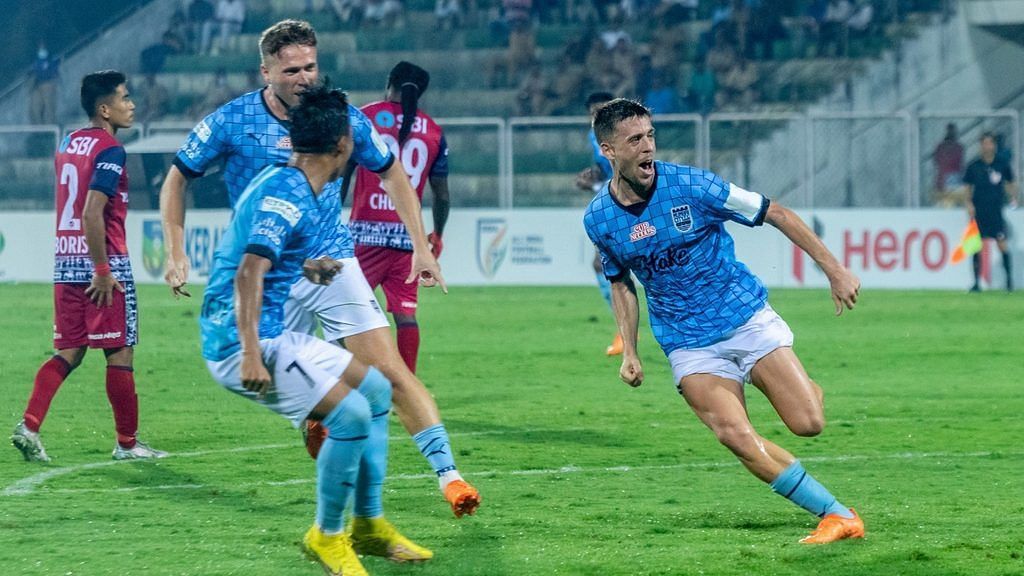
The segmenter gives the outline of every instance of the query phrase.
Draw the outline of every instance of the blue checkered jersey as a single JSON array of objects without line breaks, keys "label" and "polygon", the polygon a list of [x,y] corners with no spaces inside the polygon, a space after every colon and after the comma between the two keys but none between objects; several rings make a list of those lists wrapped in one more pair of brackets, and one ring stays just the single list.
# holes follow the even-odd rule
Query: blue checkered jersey
[{"label": "blue checkered jersey", "polygon": [[588,135],[592,150],[594,164],[600,168],[602,181],[606,181],[610,179],[612,175],[612,168],[610,162],[602,153],[594,131],[592,128]]},{"label": "blue checkered jersey", "polygon": [[723,224],[728,219],[748,226],[762,225],[769,203],[767,198],[724,181],[715,173],[687,166],[655,162],[656,176],[654,193],[647,202],[626,207],[613,198],[607,183],[590,203],[583,218],[586,232],[600,253],[606,276],[614,280],[632,272],[646,289],[652,332],[666,354],[677,349],[691,349],[709,345],[726,337],[752,317],[767,302],[767,291],[759,279],[743,264],[736,260],[733,241]]},{"label": "blue checkered jersey", "polygon": [[226,359],[240,349],[234,306],[234,288],[236,272],[246,254],[253,254],[269,259],[273,265],[264,278],[262,311],[259,332],[260,339],[272,338],[284,332],[283,308],[292,285],[301,275],[303,262],[314,251],[323,213],[304,173],[297,168],[279,165],[266,168],[252,181],[238,200],[232,219],[214,254],[214,262],[205,294],[200,321],[203,357],[215,361]]},{"label": "blue checkered jersey", "polygon": [[[275,117],[264,102],[261,89],[243,95],[223,105],[196,125],[176,155],[175,164],[188,178],[200,176],[219,159],[224,158],[224,180],[230,204],[233,208],[251,180],[267,166],[287,161],[292,151],[288,125]],[[349,116],[352,127],[353,147],[352,160],[376,172],[386,170],[393,161],[393,156],[368,119],[357,107],[349,105]]]}]

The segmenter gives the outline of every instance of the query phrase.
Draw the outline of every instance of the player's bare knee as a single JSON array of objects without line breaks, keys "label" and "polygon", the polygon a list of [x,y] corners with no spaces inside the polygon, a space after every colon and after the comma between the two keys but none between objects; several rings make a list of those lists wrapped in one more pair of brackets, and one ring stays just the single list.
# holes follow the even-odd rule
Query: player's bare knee
[{"label": "player's bare knee", "polygon": [[754,447],[757,436],[753,429],[746,423],[719,423],[712,426],[712,430],[719,442],[737,454],[745,453]]},{"label": "player's bare knee", "polygon": [[810,413],[803,415],[799,418],[786,422],[791,431],[795,434],[802,437],[813,437],[818,435],[824,430],[825,424],[825,419],[822,413]]}]

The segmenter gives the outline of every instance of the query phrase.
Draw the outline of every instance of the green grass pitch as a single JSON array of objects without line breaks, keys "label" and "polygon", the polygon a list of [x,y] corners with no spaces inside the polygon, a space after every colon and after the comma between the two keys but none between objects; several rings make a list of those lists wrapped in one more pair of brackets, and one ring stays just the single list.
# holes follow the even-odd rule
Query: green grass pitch
[{"label": "green grass pitch", "polygon": [[[857,310],[835,319],[827,291],[774,291],[771,301],[797,335],[796,351],[825,393],[829,424],[821,436],[805,440],[789,433],[757,390],[748,390],[751,419],[762,433],[801,457],[808,469],[844,502],[857,508],[867,522],[868,538],[818,548],[796,544],[817,522],[749,475],[694,417],[673,389],[668,365],[643,322],[640,341],[648,381],[632,390],[617,379],[618,361],[602,355],[614,329],[610,315],[593,288],[454,288],[448,296],[427,290],[422,297],[420,375],[438,399],[462,471],[481,489],[485,501],[477,516],[457,520],[448,512],[429,469],[396,418],[392,418],[390,473],[384,500],[390,518],[404,533],[435,550],[436,558],[424,566],[404,566],[369,557],[364,562],[371,575],[564,575],[789,574],[870,575],[1023,574],[1024,562],[1024,295],[865,290]],[[304,558],[298,545],[314,511],[314,467],[287,421],[222,390],[209,378],[199,354],[196,320],[200,298],[175,302],[162,286],[141,286],[141,342],[135,354],[143,439],[174,456],[156,463],[112,463],[113,423],[104,391],[101,356],[94,351],[62,387],[41,433],[53,464],[26,464],[13,447],[0,448],[0,575],[317,575],[322,570]],[[38,365],[51,353],[51,288],[46,285],[1,285],[0,424],[4,437],[20,418]]]}]

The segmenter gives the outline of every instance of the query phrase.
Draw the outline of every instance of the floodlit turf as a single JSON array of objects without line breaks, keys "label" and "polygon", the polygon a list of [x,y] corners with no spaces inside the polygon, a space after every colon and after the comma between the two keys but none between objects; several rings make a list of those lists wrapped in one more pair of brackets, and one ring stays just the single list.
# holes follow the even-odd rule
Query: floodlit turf
[{"label": "floodlit turf", "polygon": [[[751,418],[763,434],[802,457],[807,468],[867,521],[867,539],[817,548],[796,544],[817,522],[745,472],[700,424],[675,393],[666,362],[646,327],[641,328],[647,383],[632,390],[617,380],[618,361],[603,356],[614,325],[595,288],[454,288],[447,297],[431,291],[423,295],[420,375],[438,398],[462,471],[481,489],[484,501],[478,516],[455,520],[442,500],[426,463],[395,418],[385,502],[390,519],[409,536],[436,551],[435,560],[409,568],[371,557],[364,562],[372,575],[460,575],[879,574],[1024,574],[1024,294],[866,291],[857,310],[836,320],[826,291],[773,291],[772,303],[796,331],[796,351],[826,392],[827,429],[818,439],[790,435],[756,389],[749,394]],[[52,465],[26,464],[14,448],[0,445],[0,575],[317,575],[322,569],[303,558],[298,544],[314,513],[314,466],[286,421],[219,388],[208,376],[198,351],[198,297],[176,303],[163,287],[141,287],[141,344],[135,353],[143,439],[174,456],[157,463],[111,463],[113,424],[102,381],[101,356],[91,354],[60,391],[42,432]],[[36,368],[50,354],[51,288],[45,285],[1,285],[0,430],[5,440],[24,408]]]}]

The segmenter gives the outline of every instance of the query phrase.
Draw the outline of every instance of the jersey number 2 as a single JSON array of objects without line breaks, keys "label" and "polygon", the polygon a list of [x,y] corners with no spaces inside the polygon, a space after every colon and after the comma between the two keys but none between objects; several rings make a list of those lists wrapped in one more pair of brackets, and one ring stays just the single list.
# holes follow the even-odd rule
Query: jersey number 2
[{"label": "jersey number 2", "polygon": [[79,181],[77,169],[72,163],[65,163],[62,167],[60,177],[60,185],[66,189],[67,193],[67,198],[62,210],[58,226],[58,230],[73,231],[77,231],[81,230],[81,219],[75,217],[75,204],[79,190]]}]

